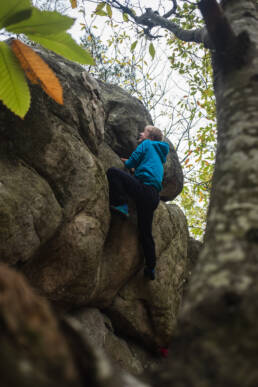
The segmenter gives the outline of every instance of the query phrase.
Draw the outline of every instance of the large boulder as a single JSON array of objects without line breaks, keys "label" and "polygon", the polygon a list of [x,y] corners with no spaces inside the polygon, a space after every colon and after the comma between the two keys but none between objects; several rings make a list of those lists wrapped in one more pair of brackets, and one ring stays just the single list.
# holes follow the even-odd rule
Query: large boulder
[{"label": "large boulder", "polygon": [[[110,213],[108,185],[105,170],[111,166],[123,167],[120,156],[128,156],[137,144],[137,136],[146,124],[152,123],[150,115],[141,103],[119,88],[96,81],[80,67],[52,53],[39,49],[40,54],[54,70],[62,83],[64,91],[64,105],[60,106],[52,100],[36,85],[32,85],[32,106],[23,121],[1,106],[0,114],[0,137],[1,141],[0,166],[1,179],[0,186],[0,222],[1,260],[15,267],[24,273],[29,281],[40,294],[46,296],[60,311],[89,306],[105,309],[112,320],[115,329],[152,349],[166,345],[171,338],[182,294],[181,283],[186,268],[188,231],[185,217],[177,206],[160,203],[155,215],[153,230],[157,251],[157,278],[154,282],[147,281],[143,276],[144,257],[138,240],[137,217],[134,204],[130,202],[130,218],[127,222]],[[175,182],[181,171],[176,153],[171,146],[164,187],[166,199],[174,197],[180,190]],[[116,340],[109,338],[111,348]]]},{"label": "large boulder", "polygon": [[99,97],[98,85],[81,67],[64,61],[55,54],[43,54],[60,79],[64,89],[64,106],[60,106],[46,96],[38,86],[32,86],[32,106],[23,121],[2,107],[0,118],[1,123],[0,136],[3,141],[4,152],[0,155],[0,169],[3,176],[0,195],[2,221],[1,226],[1,250],[5,253],[0,257],[10,264],[22,263],[21,268],[33,285],[40,289],[41,293],[58,302],[70,305],[84,303],[92,298],[97,288],[102,249],[109,226],[110,216],[108,202],[108,188],[104,168],[96,156],[99,144],[103,141],[105,116],[102,102]]},{"label": "large boulder", "polygon": [[1,172],[0,193],[0,256],[2,261],[11,264],[15,264],[19,262],[24,263],[37,253],[45,242],[51,238],[61,223],[63,216],[63,212],[50,186],[45,179],[21,160],[17,159],[7,159],[5,151],[1,152],[0,168]]},{"label": "large boulder", "polygon": [[105,130],[105,141],[113,150],[117,154],[121,157],[127,158],[136,147],[140,132],[143,131],[144,127],[149,124],[153,124],[151,116],[144,106],[141,101],[132,96],[127,92],[115,85],[107,84],[102,81],[98,81],[101,91],[101,97],[106,115]]},{"label": "large boulder", "polygon": [[[1,236],[1,259],[10,264],[18,264],[33,285],[39,289],[41,293],[62,306],[67,307],[95,302],[106,305],[110,303],[117,292],[139,268],[143,261],[141,255],[134,221],[120,226],[120,221],[116,219],[110,226],[110,217],[108,201],[108,187],[105,171],[111,165],[122,166],[119,156],[127,156],[137,144],[137,136],[147,123],[151,123],[151,118],[142,103],[119,88],[96,81],[79,66],[63,59],[55,54],[42,50],[38,51],[55,71],[63,86],[65,104],[61,106],[52,101],[38,86],[32,85],[32,105],[24,120],[19,119],[3,107],[0,113],[2,150],[0,161],[0,168],[2,177],[0,195],[1,220],[0,224]],[[119,269],[124,264],[124,271]],[[117,245],[122,241],[121,248]]]}]

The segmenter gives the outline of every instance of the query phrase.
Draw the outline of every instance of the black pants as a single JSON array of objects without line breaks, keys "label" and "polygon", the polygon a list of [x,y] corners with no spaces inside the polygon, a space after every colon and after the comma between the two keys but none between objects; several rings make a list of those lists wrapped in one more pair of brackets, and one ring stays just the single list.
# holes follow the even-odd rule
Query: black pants
[{"label": "black pants", "polygon": [[156,262],[155,245],[152,234],[152,228],[153,214],[159,203],[159,195],[158,191],[155,187],[141,183],[137,178],[117,168],[112,167],[107,172],[107,176],[109,183],[110,204],[115,206],[127,203],[128,199],[128,196],[135,200],[138,218],[138,225],[140,242],[143,248],[146,264],[146,265],[152,269],[155,267]]}]

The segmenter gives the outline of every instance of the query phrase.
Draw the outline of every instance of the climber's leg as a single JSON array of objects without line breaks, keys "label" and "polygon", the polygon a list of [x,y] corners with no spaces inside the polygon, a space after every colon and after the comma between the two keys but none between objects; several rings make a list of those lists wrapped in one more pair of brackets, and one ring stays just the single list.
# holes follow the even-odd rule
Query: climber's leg
[{"label": "climber's leg", "polygon": [[108,169],[107,173],[107,177],[109,182],[109,197],[111,206],[117,206],[125,204],[128,202],[128,196],[135,200],[141,197],[142,184],[135,177],[124,171],[120,169],[112,167],[112,168]]},{"label": "climber's leg", "polygon": [[143,250],[145,258],[145,262],[147,273],[150,273],[149,277],[151,278],[156,262],[155,245],[152,234],[152,228],[153,214],[159,203],[159,194],[156,188],[152,186],[144,184],[128,173],[116,168],[110,168],[107,172],[107,176],[109,183],[110,205],[113,206],[117,206],[126,204],[128,200],[128,196],[132,198],[136,203],[138,219],[139,237]]},{"label": "climber's leg", "polygon": [[158,192],[153,186],[144,185],[144,194],[141,200],[138,200],[136,204],[137,206],[139,237],[143,250],[145,258],[145,269],[147,276],[151,277],[153,271],[153,277],[156,263],[155,243],[152,234],[152,225],[154,212],[158,205],[159,201],[159,196]]}]

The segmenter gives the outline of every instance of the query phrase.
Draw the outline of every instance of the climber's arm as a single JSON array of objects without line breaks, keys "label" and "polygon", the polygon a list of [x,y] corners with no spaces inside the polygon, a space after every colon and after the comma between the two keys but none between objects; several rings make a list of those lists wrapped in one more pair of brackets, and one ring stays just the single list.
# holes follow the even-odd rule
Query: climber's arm
[{"label": "climber's arm", "polygon": [[139,165],[142,159],[144,152],[143,148],[143,144],[140,144],[136,149],[131,155],[129,159],[124,162],[125,165],[127,169],[135,168]]},{"label": "climber's arm", "polygon": [[[133,174],[134,174],[135,170],[135,168],[130,168],[130,173]],[[121,158],[121,161],[125,163],[128,159],[125,158]]]}]

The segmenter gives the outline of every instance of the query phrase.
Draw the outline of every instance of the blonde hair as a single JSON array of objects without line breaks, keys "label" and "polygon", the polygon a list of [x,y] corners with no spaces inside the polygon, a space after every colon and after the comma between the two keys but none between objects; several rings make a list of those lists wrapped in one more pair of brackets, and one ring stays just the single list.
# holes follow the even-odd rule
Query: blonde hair
[{"label": "blonde hair", "polygon": [[150,140],[155,141],[162,141],[164,136],[163,135],[162,131],[158,128],[154,126],[149,125],[144,128],[147,129],[148,133],[148,136]]}]

